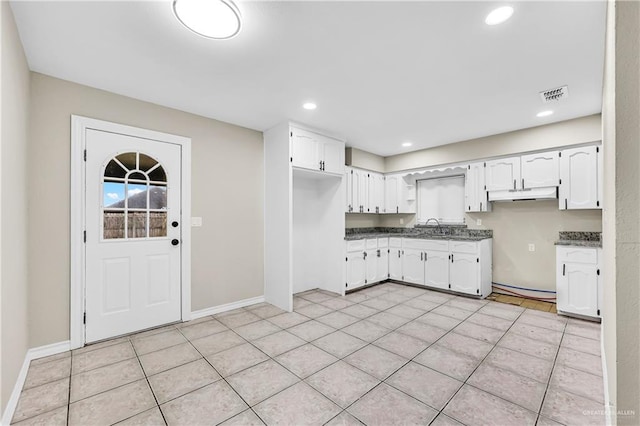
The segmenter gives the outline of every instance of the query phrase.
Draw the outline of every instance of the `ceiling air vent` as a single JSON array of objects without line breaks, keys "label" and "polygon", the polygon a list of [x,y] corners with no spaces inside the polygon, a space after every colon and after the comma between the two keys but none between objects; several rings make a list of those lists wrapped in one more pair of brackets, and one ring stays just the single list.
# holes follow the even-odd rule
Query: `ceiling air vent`
[{"label": "ceiling air vent", "polygon": [[543,103],[548,103],[563,100],[569,97],[568,89],[567,85],[556,88],[547,90],[540,93]]}]

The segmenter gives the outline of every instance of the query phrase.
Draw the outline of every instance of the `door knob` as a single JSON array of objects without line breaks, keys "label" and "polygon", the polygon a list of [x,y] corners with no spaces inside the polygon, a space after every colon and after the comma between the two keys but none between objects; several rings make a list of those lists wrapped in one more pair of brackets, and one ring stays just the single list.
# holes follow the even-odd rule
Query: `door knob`
[{"label": "door knob", "polygon": [[179,240],[177,239],[173,239],[171,242],[171,243],[173,246],[177,246],[179,244]]},{"label": "door knob", "polygon": [[177,221],[174,221],[171,223],[172,227],[176,228],[174,227],[178,227],[179,223]]}]

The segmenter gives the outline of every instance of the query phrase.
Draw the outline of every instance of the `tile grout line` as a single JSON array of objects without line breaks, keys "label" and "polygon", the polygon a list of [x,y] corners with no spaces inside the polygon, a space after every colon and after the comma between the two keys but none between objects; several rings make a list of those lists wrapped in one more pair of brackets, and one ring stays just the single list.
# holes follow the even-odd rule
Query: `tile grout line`
[{"label": "tile grout line", "polygon": [[[134,352],[136,355],[136,359],[142,371],[147,384],[148,385],[157,407],[164,421],[165,425],[168,425],[168,423],[163,412],[160,408],[160,405],[153,389],[150,383],[149,378],[145,369],[144,368],[132,341],[131,344],[133,348]],[[146,411],[138,413],[128,418],[131,418]],[[127,419],[123,419],[122,421]]]}]

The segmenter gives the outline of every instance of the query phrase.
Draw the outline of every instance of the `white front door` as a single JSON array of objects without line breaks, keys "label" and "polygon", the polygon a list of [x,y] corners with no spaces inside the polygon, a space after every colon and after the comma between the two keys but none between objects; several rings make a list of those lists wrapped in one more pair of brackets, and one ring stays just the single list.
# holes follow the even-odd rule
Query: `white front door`
[{"label": "white front door", "polygon": [[180,320],[181,316],[181,167],[181,145],[96,130],[86,129],[86,200],[85,209],[86,231],[85,310],[86,314],[85,339],[88,343]]}]

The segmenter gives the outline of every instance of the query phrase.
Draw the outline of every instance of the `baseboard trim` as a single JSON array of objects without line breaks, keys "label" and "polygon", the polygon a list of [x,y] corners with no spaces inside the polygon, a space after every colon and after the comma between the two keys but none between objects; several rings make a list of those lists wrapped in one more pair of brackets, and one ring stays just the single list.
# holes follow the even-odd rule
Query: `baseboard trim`
[{"label": "baseboard trim", "polygon": [[5,409],[1,421],[1,425],[9,425],[14,414],[21,393],[25,382],[29,366],[31,361],[37,359],[64,352],[69,351],[71,347],[70,340],[29,349],[26,353],[22,366],[12,392]]},{"label": "baseboard trim", "polygon": [[600,340],[601,346],[602,377],[603,378],[604,394],[605,420],[607,426],[613,425],[612,413],[613,409],[610,403],[610,398],[608,386],[608,379],[605,349],[604,346],[604,317],[601,322]]},{"label": "baseboard trim", "polygon": [[196,319],[240,308],[264,302],[266,297],[262,296],[259,296],[257,297],[251,298],[238,301],[222,305],[220,305],[196,311],[191,311],[191,320]]}]

